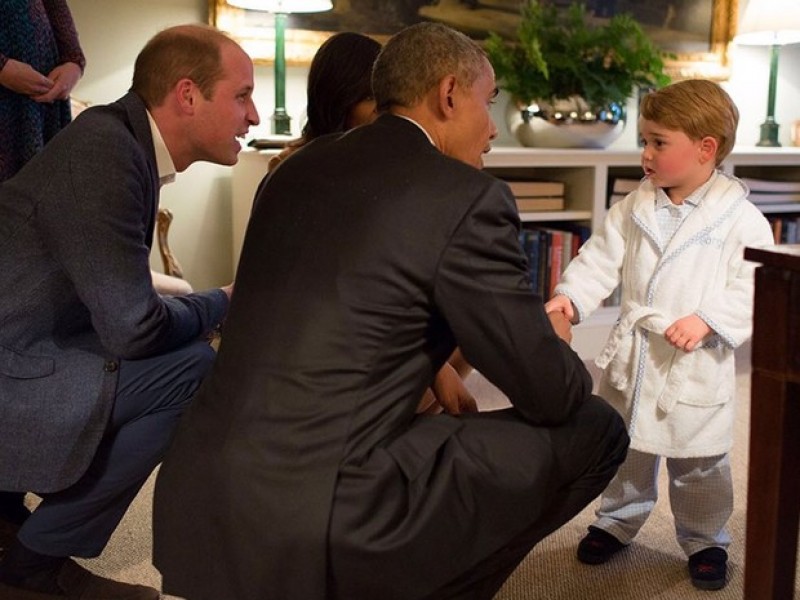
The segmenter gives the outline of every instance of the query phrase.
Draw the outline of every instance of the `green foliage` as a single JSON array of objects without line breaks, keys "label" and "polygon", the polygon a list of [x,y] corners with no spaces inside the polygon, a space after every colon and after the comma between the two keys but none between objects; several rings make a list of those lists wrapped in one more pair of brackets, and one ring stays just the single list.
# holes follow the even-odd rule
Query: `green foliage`
[{"label": "green foliage", "polygon": [[669,77],[663,73],[664,66],[663,55],[646,36],[638,23],[629,14],[619,14],[608,20],[606,24],[593,26],[584,4],[573,4],[565,11],[559,11],[554,5],[543,5],[536,0],[528,0],[522,7],[522,19],[517,31],[518,41],[506,42],[493,31],[486,41],[485,47],[500,86],[516,99],[527,102],[537,99],[550,101],[575,95],[581,96],[594,106],[612,102],[625,103],[637,87],[660,87],[669,83]]}]

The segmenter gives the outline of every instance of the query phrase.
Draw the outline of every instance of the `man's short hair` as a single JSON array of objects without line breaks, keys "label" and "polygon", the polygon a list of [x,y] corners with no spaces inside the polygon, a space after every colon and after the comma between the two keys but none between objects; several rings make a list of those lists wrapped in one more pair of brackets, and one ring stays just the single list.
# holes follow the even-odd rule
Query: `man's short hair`
[{"label": "man's short hair", "polygon": [[677,82],[645,95],[640,106],[640,117],[672,130],[681,131],[695,141],[707,136],[716,138],[718,145],[715,161],[718,167],[732,150],[735,143],[739,114],[738,109],[728,94],[716,82],[700,79],[690,79]]},{"label": "man's short hair", "polygon": [[141,97],[148,109],[162,104],[167,95],[181,79],[188,78],[198,86],[204,98],[210,99],[213,94],[215,84],[224,76],[220,52],[223,44],[236,43],[214,27],[196,24],[171,27],[162,31],[148,41],[136,59],[131,90]]},{"label": "man's short hair", "polygon": [[486,54],[478,44],[465,35],[442,24],[425,22],[413,25],[402,30],[390,38],[379,55],[373,68],[372,87],[378,111],[384,111],[392,106],[412,107],[419,101],[447,75],[455,75],[458,83],[468,88],[477,80],[486,62]]}]

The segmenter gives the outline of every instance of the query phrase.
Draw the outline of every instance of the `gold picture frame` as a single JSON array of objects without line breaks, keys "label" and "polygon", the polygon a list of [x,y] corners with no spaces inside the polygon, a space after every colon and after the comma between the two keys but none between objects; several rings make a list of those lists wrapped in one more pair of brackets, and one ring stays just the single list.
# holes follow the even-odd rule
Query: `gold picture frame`
[{"label": "gold picture frame", "polygon": [[[700,77],[723,81],[729,77],[730,71],[728,48],[735,33],[738,14],[738,0],[696,0],[697,6],[693,8],[700,11],[709,10],[704,5],[710,1],[711,25],[707,51],[670,51],[673,56],[665,61],[666,71],[674,80]],[[209,23],[233,36],[253,58],[256,63],[271,63],[274,59],[274,16],[268,13],[239,9],[227,5],[226,0],[209,0]],[[287,64],[307,65],[320,45],[334,31],[318,31],[290,27],[286,29],[285,46]],[[454,1],[439,0],[435,8],[427,7],[419,9],[419,17],[436,18],[435,11],[454,11],[461,3]],[[379,40],[386,40],[388,33],[372,35]],[[471,34],[472,32],[454,22],[453,26]],[[508,16],[504,15],[504,22],[508,23]],[[343,4],[349,6],[349,1]]]},{"label": "gold picture frame", "polygon": [[[242,9],[229,6],[225,0],[209,0],[209,24],[227,33],[237,41],[252,58],[256,64],[270,64],[274,62],[275,40],[274,15],[269,13]],[[319,46],[334,32],[327,32],[288,28],[285,32],[285,49],[286,63],[290,65],[308,65]]]},{"label": "gold picture frame", "polygon": [[708,52],[694,53],[675,53],[675,57],[665,61],[665,69],[668,75],[674,80],[693,78],[706,78],[718,81],[727,80],[730,75],[729,46],[735,34],[738,21],[738,0],[713,0],[711,29]]}]

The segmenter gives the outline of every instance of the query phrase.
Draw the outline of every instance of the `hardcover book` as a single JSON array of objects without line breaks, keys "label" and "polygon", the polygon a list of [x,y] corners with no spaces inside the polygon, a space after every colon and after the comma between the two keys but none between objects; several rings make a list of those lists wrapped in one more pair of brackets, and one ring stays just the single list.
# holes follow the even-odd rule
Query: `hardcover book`
[{"label": "hardcover book", "polygon": [[512,193],[517,197],[553,197],[564,196],[565,192],[565,186],[564,182],[550,181],[522,180],[505,180],[511,189]]},{"label": "hardcover book", "polygon": [[564,196],[557,196],[555,197],[516,197],[517,208],[521,212],[560,210],[564,209]]}]

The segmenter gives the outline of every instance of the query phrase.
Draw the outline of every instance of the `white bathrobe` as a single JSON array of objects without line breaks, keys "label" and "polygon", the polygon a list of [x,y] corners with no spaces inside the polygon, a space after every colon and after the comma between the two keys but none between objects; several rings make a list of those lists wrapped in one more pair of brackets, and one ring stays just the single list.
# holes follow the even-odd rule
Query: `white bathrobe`
[{"label": "white bathrobe", "polygon": [[[743,259],[745,246],[761,247],[773,244],[772,230],[762,213],[746,199],[748,188],[736,178],[720,173],[696,208],[689,214],[662,253],[655,211],[655,187],[647,180],[622,201],[612,206],[601,229],[593,234],[566,270],[555,291],[571,298],[581,321],[621,284],[621,315],[596,363],[604,370],[599,393],[621,413],[628,424],[632,449],[673,458],[713,456],[729,452],[732,443],[735,379],[733,350],[751,336],[755,264]],[[673,347],[662,337],[666,328],[678,319],[694,313],[703,318],[714,331],[701,346],[688,353]]]}]

